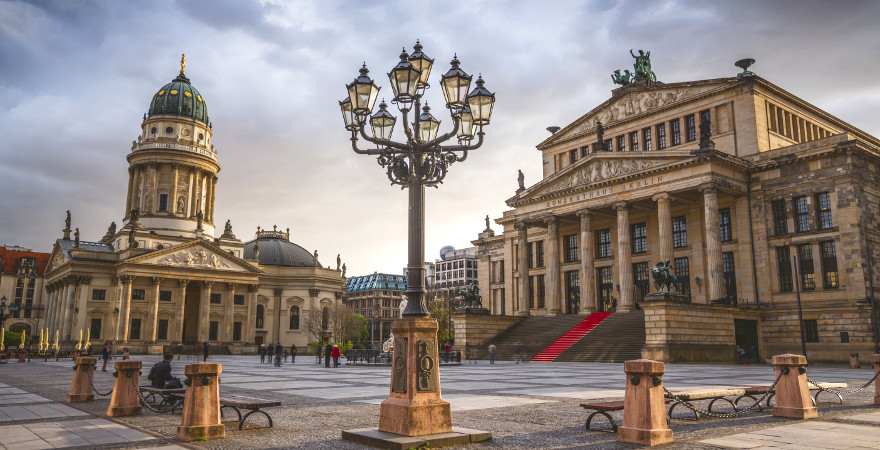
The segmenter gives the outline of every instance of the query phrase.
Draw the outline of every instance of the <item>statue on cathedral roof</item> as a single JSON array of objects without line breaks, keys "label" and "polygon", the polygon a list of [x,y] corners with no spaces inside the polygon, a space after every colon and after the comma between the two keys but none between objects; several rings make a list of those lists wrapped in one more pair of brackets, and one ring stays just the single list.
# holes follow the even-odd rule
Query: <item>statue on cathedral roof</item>
[{"label": "statue on cathedral roof", "polygon": [[518,169],[518,184],[517,193],[525,190],[524,181],[524,175],[521,169]]},{"label": "statue on cathedral roof", "polygon": [[656,76],[652,69],[650,58],[650,51],[639,50],[637,55],[630,49],[631,56],[635,59],[632,72],[628,70],[616,70],[611,74],[612,81],[616,84],[623,86],[627,86],[638,83],[649,84],[653,83],[657,81]]}]

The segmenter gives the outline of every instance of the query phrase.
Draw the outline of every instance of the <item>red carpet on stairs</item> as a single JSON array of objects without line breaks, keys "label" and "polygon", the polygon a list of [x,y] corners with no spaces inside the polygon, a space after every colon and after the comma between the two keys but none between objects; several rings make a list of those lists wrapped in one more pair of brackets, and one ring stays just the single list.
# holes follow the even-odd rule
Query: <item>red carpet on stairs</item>
[{"label": "red carpet on stairs", "polygon": [[532,361],[541,362],[552,362],[565,351],[583,338],[587,334],[613,313],[607,312],[594,312],[589,315],[583,320],[577,324],[532,358]]}]

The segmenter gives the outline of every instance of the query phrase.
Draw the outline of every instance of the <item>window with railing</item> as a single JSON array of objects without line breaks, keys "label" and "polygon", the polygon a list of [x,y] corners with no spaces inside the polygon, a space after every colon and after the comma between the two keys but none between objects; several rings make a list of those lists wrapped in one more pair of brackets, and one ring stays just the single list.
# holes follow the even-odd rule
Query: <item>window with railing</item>
[{"label": "window with railing", "polygon": [[634,152],[640,150],[639,143],[639,135],[638,131],[634,131],[629,133],[629,151]]},{"label": "window with railing", "polygon": [[667,147],[666,134],[666,129],[665,124],[659,124],[655,126],[657,139],[657,149],[662,150]]},{"label": "window with railing", "polygon": [[822,192],[815,195],[816,206],[817,226],[818,229],[829,229],[833,227],[833,225],[830,196],[828,192]]},{"label": "window with railing", "polygon": [[728,242],[732,240],[732,223],[731,212],[729,208],[724,208],[719,210],[719,218],[720,234],[720,238],[722,242]]},{"label": "window with railing", "polygon": [[568,263],[578,261],[579,259],[578,234],[571,234],[563,237],[564,247],[564,261]]},{"label": "window with railing", "polygon": [[536,286],[537,292],[536,294],[537,298],[538,308],[545,308],[545,279],[544,275],[536,275]]},{"label": "window with railing", "polygon": [[647,252],[648,245],[647,244],[647,228],[646,223],[638,223],[631,226],[631,240],[632,253],[639,254]]},{"label": "window with railing", "polygon": [[673,218],[673,248],[683,248],[687,247],[688,243],[687,234],[687,222],[685,216],[677,216]]},{"label": "window with railing", "polygon": [[823,278],[823,287],[827,289],[839,288],[839,275],[838,270],[836,248],[835,241],[822,241],[820,244],[820,248],[822,268]]},{"label": "window with railing", "polygon": [[686,142],[691,142],[696,140],[696,120],[694,114],[690,114],[685,116],[686,138]]},{"label": "window with railing", "polygon": [[780,292],[791,292],[793,289],[793,284],[791,263],[790,252],[788,246],[776,247],[776,255],[778,272],[779,288]]},{"label": "window with railing", "polygon": [[543,268],[545,264],[544,255],[544,241],[543,240],[539,241],[535,241],[534,246],[535,244],[535,251],[536,267]]},{"label": "window with railing", "polygon": [[673,261],[673,270],[677,280],[679,293],[690,298],[691,294],[690,284],[689,263],[688,257],[676,257]]},{"label": "window with railing", "polygon": [[649,151],[653,150],[652,145],[652,131],[650,127],[645,127],[642,131],[643,151]]},{"label": "window with railing", "polygon": [[534,288],[535,280],[535,276],[529,276],[528,279],[527,293],[528,295],[528,301],[530,309],[534,309],[536,307],[535,300],[535,286]]},{"label": "window with railing", "polygon": [[613,285],[612,268],[608,266],[597,268],[597,275],[596,279],[597,285],[597,296],[599,308],[603,311],[608,311],[613,310],[614,305],[613,294]]},{"label": "window with railing", "polygon": [[578,310],[580,295],[580,272],[577,270],[573,270],[564,272],[565,299],[568,306],[568,313],[576,313]]},{"label": "window with railing", "polygon": [[671,141],[671,146],[676,146],[681,144],[681,136],[680,123],[680,119],[676,118],[669,122],[670,127]]},{"label": "window with railing", "polygon": [[625,138],[624,134],[616,137],[616,142],[617,150],[618,152],[622,152],[626,150],[626,145]]},{"label": "window with railing", "polygon": [[649,268],[647,262],[641,262],[633,264],[634,285],[635,295],[635,301],[639,302],[643,300],[649,291]]},{"label": "window with railing", "polygon": [[733,252],[722,252],[722,264],[725,286],[726,297],[728,301],[735,302],[737,298],[735,265],[734,256]]},{"label": "window with railing", "polygon": [[809,201],[807,196],[798,196],[793,199],[795,219],[796,232],[803,232],[811,230],[810,223]]},{"label": "window with railing", "polygon": [[816,289],[816,280],[814,270],[814,265],[811,244],[798,245],[798,268],[800,272],[800,276],[801,286],[804,291],[812,291]]},{"label": "window with railing", "polygon": [[99,340],[102,336],[101,332],[102,330],[102,318],[92,318],[90,321],[90,339]]},{"label": "window with railing", "polygon": [[261,304],[257,304],[256,308],[255,327],[257,329],[264,329],[265,310],[265,306]]},{"label": "window with railing", "polygon": [[774,235],[783,235],[788,233],[785,199],[775,199],[771,203],[774,231]]},{"label": "window with railing", "polygon": [[607,258],[612,256],[611,245],[611,234],[610,229],[604,229],[596,231],[596,237],[597,243],[596,247],[597,251],[597,258]]}]

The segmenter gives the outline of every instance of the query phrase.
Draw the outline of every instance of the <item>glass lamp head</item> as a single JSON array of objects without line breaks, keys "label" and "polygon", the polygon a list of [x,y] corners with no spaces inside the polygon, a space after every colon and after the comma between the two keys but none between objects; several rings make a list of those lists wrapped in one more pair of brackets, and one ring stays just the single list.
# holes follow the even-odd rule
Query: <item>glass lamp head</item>
[{"label": "glass lamp head", "polygon": [[458,109],[463,107],[467,102],[467,98],[472,76],[463,71],[460,67],[460,63],[456,54],[451,62],[451,67],[441,78],[442,91],[448,107],[452,109]]},{"label": "glass lamp head", "polygon": [[383,100],[379,105],[379,111],[370,117],[370,124],[375,138],[387,140],[391,138],[396,119],[394,116],[387,111],[387,105]]},{"label": "glass lamp head", "polygon": [[465,103],[457,115],[459,122],[459,129],[457,133],[457,138],[460,143],[465,143],[469,142],[473,139],[476,129],[476,124],[475,126],[473,115],[469,107]]},{"label": "glass lamp head", "polygon": [[388,73],[388,75],[394,94],[393,102],[403,106],[407,110],[409,109],[408,104],[412,102],[417,92],[420,76],[420,71],[414,67],[412,63],[408,60],[409,56],[404,49],[400,55],[400,60],[396,66]]},{"label": "glass lamp head", "polygon": [[422,109],[422,112],[418,118],[419,132],[419,140],[424,143],[434,140],[437,136],[440,124],[440,120],[436,119],[430,112],[430,106],[426,104]]},{"label": "glass lamp head", "polygon": [[495,94],[484,87],[484,81],[480,75],[476,81],[476,86],[467,97],[467,102],[472,112],[475,124],[481,126],[489,124],[495,100]]},{"label": "glass lamp head", "polygon": [[347,89],[354,113],[363,116],[367,115],[371,113],[376,101],[380,89],[368,75],[369,71],[364,63],[362,67],[359,71],[360,75],[347,85]]},{"label": "glass lamp head", "polygon": [[420,74],[418,90],[418,94],[421,95],[428,86],[428,81],[434,60],[426,55],[423,51],[423,47],[418,39],[413,48],[413,52],[409,57],[409,61],[415,69],[419,70]]}]

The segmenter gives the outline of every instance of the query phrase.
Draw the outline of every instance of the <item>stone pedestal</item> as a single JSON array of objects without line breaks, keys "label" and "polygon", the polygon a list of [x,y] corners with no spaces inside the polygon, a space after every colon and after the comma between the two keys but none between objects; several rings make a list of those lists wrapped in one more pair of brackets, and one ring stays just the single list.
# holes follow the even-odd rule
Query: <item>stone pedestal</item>
[{"label": "stone pedestal", "polygon": [[626,383],[623,424],[618,430],[618,440],[622,442],[651,446],[669,443],[673,441],[672,431],[668,425],[665,408],[662,378],[664,371],[664,366],[662,362],[644,359],[625,361]]},{"label": "stone pedestal", "polygon": [[[880,405],[880,375],[874,380],[874,405]],[[880,370],[880,354],[873,354],[872,357],[873,367],[876,375]]]},{"label": "stone pedestal", "polygon": [[140,371],[142,367],[142,362],[133,360],[123,360],[115,362],[115,379],[110,401],[106,414],[110,417],[130,416],[140,414],[141,408],[138,394]]},{"label": "stone pedestal", "polygon": [[775,377],[782,375],[775,387],[775,405],[772,410],[773,416],[801,419],[814,418],[818,416],[817,411],[812,402],[807,381],[806,370],[807,359],[804,355],[784,354],[773,356],[772,361]]},{"label": "stone pedestal", "polygon": [[197,363],[185,366],[186,382],[188,386],[185,395],[181,421],[181,425],[177,429],[177,439],[184,441],[201,441],[225,437],[225,428],[221,421],[219,395],[219,377],[222,371],[222,365],[217,363]]},{"label": "stone pedestal", "polygon": [[74,374],[69,388],[68,401],[71,403],[92,401],[94,397],[92,386],[92,380],[96,365],[96,357],[79,357],[75,359]]}]

